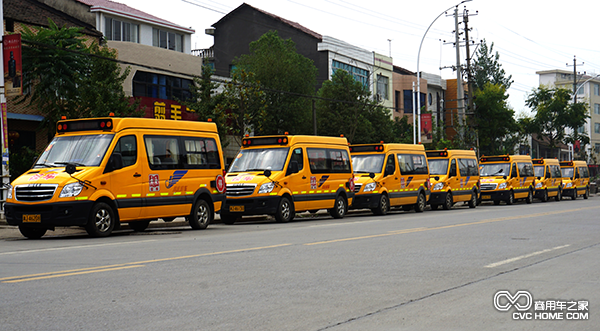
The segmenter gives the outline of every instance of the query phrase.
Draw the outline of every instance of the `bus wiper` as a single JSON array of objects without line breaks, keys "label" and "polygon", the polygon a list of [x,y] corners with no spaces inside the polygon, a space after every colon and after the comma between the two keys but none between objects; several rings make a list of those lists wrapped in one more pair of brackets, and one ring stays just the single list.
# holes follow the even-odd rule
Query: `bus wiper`
[{"label": "bus wiper", "polygon": [[66,165],[71,164],[78,166],[86,166],[85,164],[74,162],[64,162],[60,161],[62,162],[54,162],[54,164],[62,165]]},{"label": "bus wiper", "polygon": [[252,169],[246,169],[242,172],[249,172],[260,171],[264,171],[265,169],[254,168]]},{"label": "bus wiper", "polygon": [[56,164],[66,164],[65,171],[66,172],[70,175],[70,177],[76,180],[83,186],[87,189],[87,188],[91,187],[95,189],[98,189],[94,186],[93,186],[89,180],[82,180],[73,176],[73,172],[74,173],[77,171],[76,166],[82,164],[78,163],[60,162],[56,162]]},{"label": "bus wiper", "polygon": [[48,168],[55,167],[55,166],[51,164],[41,163],[37,163],[33,165],[36,166],[42,166]]}]

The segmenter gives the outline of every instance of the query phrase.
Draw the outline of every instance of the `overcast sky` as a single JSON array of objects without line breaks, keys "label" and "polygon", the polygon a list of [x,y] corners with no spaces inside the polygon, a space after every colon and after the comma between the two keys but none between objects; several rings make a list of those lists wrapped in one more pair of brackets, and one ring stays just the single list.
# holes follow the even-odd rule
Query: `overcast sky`
[{"label": "overcast sky", "polygon": [[[489,44],[494,43],[494,50],[500,54],[500,62],[508,75],[512,75],[514,82],[509,90],[509,103],[516,113],[530,113],[524,101],[533,88],[537,87],[539,82],[536,71],[554,69],[573,70],[573,57],[577,56],[578,72],[585,71],[589,74],[600,74],[600,44],[598,40],[600,0],[573,0],[569,1],[547,0],[505,0],[501,1],[483,0],[473,0],[459,6],[459,13],[463,13],[466,7],[469,13],[470,39],[477,41],[483,39]],[[411,1],[383,0],[374,2],[353,0],[246,0],[250,5],[300,24],[320,34],[333,37],[368,50],[387,55],[392,54],[394,65],[416,72],[419,45],[429,25],[447,9],[453,8],[446,13],[451,16],[455,6],[461,1],[447,0],[433,0]],[[233,0],[117,0],[132,7],[180,25],[193,28],[196,32],[192,39],[192,49],[208,48],[213,45],[213,37],[204,34],[204,30],[244,2]],[[457,78],[452,69],[438,69],[456,64],[456,51],[450,42],[454,41],[454,18],[443,13],[434,23],[424,39],[419,63],[420,71],[441,75],[445,79]],[[461,50],[461,62],[466,61],[464,46]]]}]

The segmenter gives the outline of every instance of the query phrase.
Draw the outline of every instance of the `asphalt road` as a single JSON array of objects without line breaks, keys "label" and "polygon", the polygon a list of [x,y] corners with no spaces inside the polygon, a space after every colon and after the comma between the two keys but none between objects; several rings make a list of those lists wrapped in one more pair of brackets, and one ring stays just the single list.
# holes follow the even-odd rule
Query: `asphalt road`
[{"label": "asphalt road", "polygon": [[[203,231],[195,231],[187,227],[152,228],[143,233],[121,231],[108,238],[91,239],[80,230],[52,233],[38,241],[9,235],[6,228],[0,229],[0,324],[1,330],[416,330],[597,330],[599,317],[600,229],[600,196],[582,200],[526,204],[521,201],[512,206],[484,204],[473,210],[460,205],[449,211],[428,211],[421,213],[395,211],[386,216],[374,216],[369,213],[353,213],[341,221],[326,217],[298,218],[289,224],[279,224],[266,220],[241,223],[231,226],[215,224]],[[540,312],[539,318],[563,316],[562,320],[514,320],[515,307],[506,312],[495,309],[494,302],[495,293],[503,290],[514,296],[518,290],[527,291],[536,302],[576,302],[575,313],[587,313],[584,320],[566,320],[567,308],[535,311],[531,301],[530,313]],[[514,303],[527,304],[527,296],[515,296]]]}]

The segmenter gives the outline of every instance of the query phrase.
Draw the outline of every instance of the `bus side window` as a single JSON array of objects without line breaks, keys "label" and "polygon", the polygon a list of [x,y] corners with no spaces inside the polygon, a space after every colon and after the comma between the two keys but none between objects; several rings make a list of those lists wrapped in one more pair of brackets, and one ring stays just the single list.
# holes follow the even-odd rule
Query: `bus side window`
[{"label": "bus side window", "polygon": [[396,167],[395,162],[395,158],[393,154],[390,154],[387,161],[385,171],[385,176],[392,175],[395,173]]}]

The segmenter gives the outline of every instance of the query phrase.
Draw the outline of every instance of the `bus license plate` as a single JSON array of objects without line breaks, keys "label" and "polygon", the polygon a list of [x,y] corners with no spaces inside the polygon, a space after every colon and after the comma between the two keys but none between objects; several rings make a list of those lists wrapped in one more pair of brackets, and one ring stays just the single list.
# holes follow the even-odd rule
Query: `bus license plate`
[{"label": "bus license plate", "polygon": [[25,223],[41,223],[41,215],[39,214],[23,214],[22,217],[22,222]]},{"label": "bus license plate", "polygon": [[482,195],[481,199],[491,199],[491,196],[489,195]]},{"label": "bus license plate", "polygon": [[244,205],[233,205],[229,206],[229,211],[232,212],[244,212]]}]

